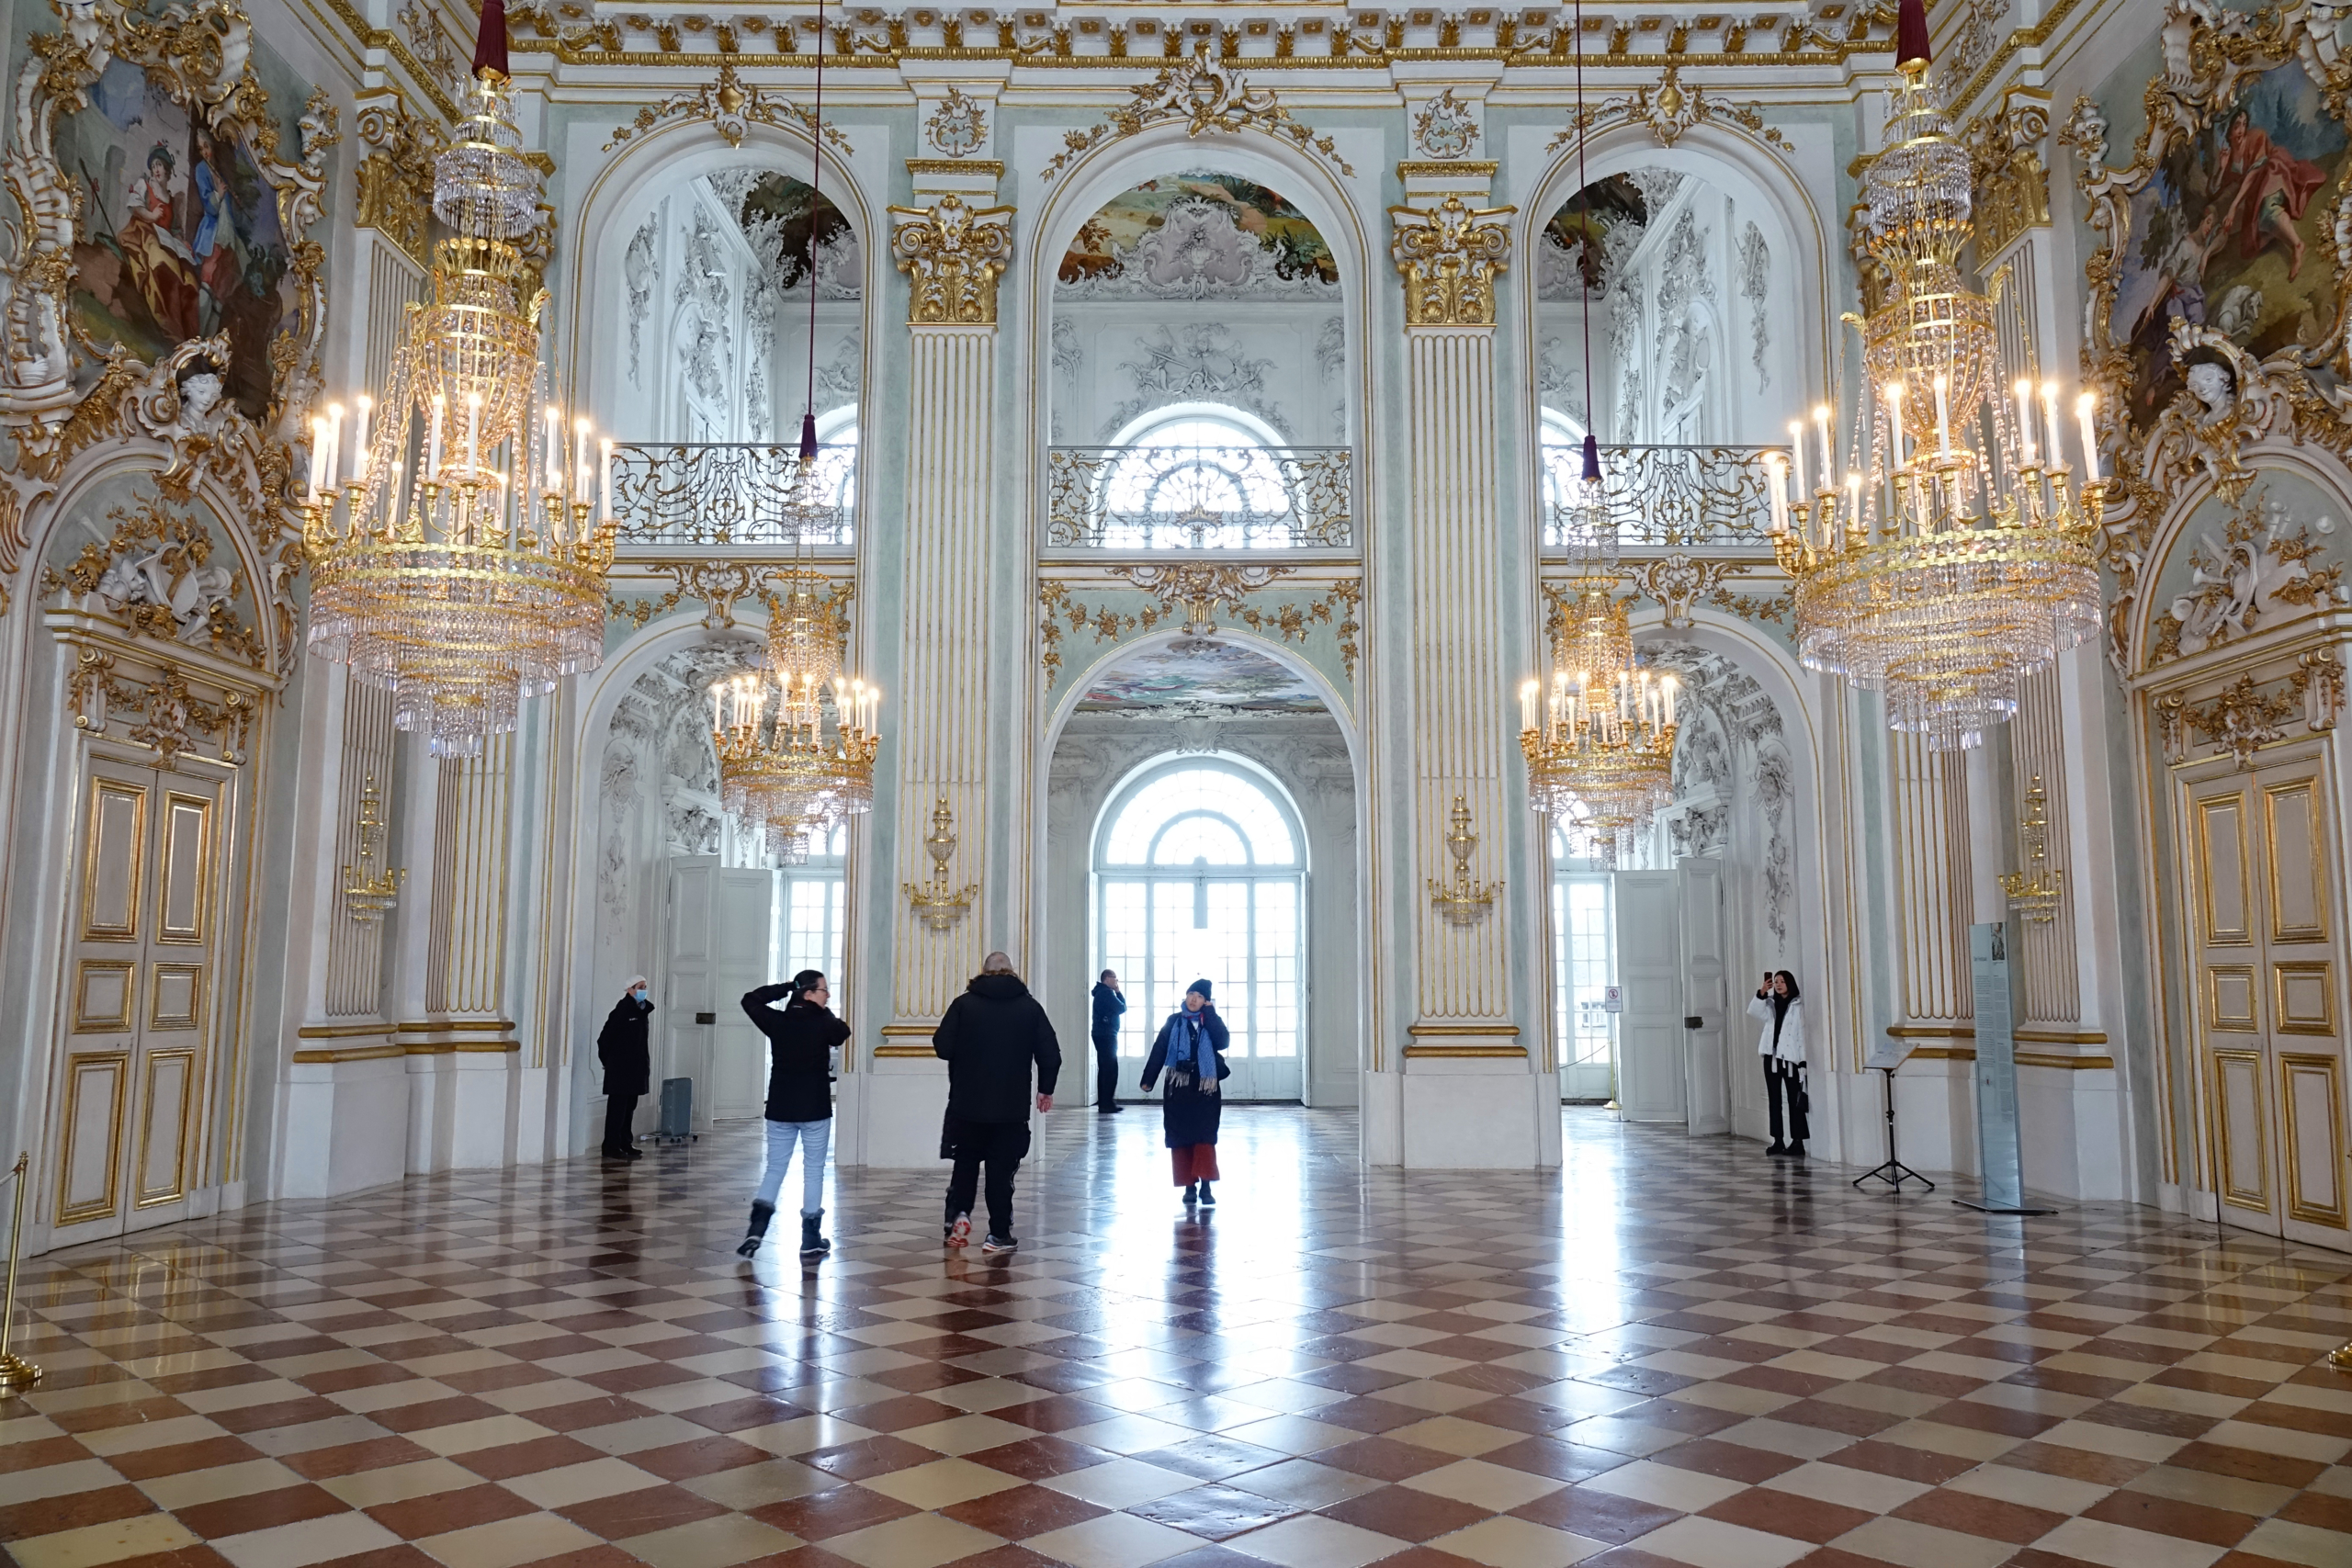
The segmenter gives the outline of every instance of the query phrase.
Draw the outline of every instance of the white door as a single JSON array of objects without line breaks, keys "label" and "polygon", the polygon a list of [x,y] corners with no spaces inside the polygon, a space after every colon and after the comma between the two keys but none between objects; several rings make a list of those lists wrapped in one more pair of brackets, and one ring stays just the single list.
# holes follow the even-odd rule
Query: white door
[{"label": "white door", "polygon": [[655,997],[657,1027],[651,1087],[657,1105],[663,1080],[682,1077],[693,1080],[695,1129],[707,1128],[711,1117],[713,1037],[718,1005],[716,973],[718,860],[716,856],[679,856],[670,860],[668,925],[662,994]]},{"label": "white door", "polygon": [[770,870],[724,869],[713,880],[717,902],[711,988],[718,1020],[711,1029],[713,1062],[710,1115],[717,1121],[759,1117],[763,1110],[769,1058],[765,1037],[741,1008],[742,994],[782,977],[769,974],[776,875]]},{"label": "white door", "polygon": [[[1302,1098],[1302,1050],[1306,1028],[1303,955],[1305,877],[1295,875],[1221,878],[1204,868],[1190,876],[1105,880],[1102,887],[1099,946],[1103,965],[1120,971],[1129,1004],[1119,1038],[1122,1094],[1132,1094],[1160,1024],[1182,1005],[1185,988],[1198,977],[1211,980],[1216,1006],[1230,1034],[1227,1061],[1233,1072],[1221,1091],[1231,1100],[1296,1100]],[[1072,1047],[1065,1041],[1066,1077]]]},{"label": "white door", "polygon": [[198,1175],[210,1077],[210,1043],[220,1004],[219,931],[226,907],[232,774],[189,757],[175,770],[163,770],[93,747],[82,784],[66,919],[68,938],[51,1185],[53,1241],[62,1246],[183,1219]]},{"label": "white door", "polygon": [[1619,1106],[1625,1121],[1682,1122],[1687,1115],[1683,1034],[1685,996],[1680,952],[1680,875],[1674,871],[1620,871],[1613,874],[1619,978],[1624,1007],[1619,1020]]},{"label": "white door", "polygon": [[1692,1134],[1721,1134],[1731,1129],[1725,1054],[1727,981],[1724,959],[1722,863],[1712,858],[1695,857],[1683,860],[1677,870],[1681,881],[1679,902],[1688,1130]]}]

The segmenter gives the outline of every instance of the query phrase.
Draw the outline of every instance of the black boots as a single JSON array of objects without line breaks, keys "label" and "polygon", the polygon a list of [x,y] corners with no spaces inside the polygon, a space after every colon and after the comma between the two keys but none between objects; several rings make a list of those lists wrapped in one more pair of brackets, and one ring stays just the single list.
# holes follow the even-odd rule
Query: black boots
[{"label": "black boots", "polygon": [[1198,1183],[1188,1183],[1183,1190],[1182,1202],[1188,1207],[1195,1205],[1198,1200]]},{"label": "black boots", "polygon": [[1785,1156],[1789,1152],[1787,1146],[1776,1139],[1770,1145],[1766,1151],[1768,1156],[1776,1157]]},{"label": "black boots", "polygon": [[1204,1179],[1198,1183],[1199,1194],[1199,1205],[1203,1207],[1216,1206],[1217,1201],[1214,1194],[1210,1181]]},{"label": "black boots", "polygon": [[831,1243],[820,1234],[822,1211],[815,1215],[802,1215],[802,1232],[799,1256],[804,1259],[821,1258],[830,1253]]},{"label": "black boots", "polygon": [[775,1205],[755,1200],[751,1209],[746,1236],[735,1250],[740,1257],[749,1258],[755,1255],[775,1213]]}]

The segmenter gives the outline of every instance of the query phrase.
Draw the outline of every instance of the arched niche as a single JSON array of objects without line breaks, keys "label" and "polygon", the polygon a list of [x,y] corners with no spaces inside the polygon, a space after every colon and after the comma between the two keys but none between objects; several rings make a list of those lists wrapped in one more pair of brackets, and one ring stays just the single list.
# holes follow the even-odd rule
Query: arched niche
[{"label": "arched niche", "polygon": [[2302,615],[2352,600],[2343,572],[2352,552],[2352,479],[2335,459],[2308,447],[2259,453],[2253,479],[2234,503],[2213,486],[2199,486],[2178,498],[2137,564],[2136,596],[2129,610],[2130,667],[2135,674],[2152,673],[2158,665],[2265,633]]},{"label": "arched niche", "polygon": [[[814,412],[829,441],[854,446],[871,350],[866,310],[888,264],[877,253],[875,209],[833,149],[813,152],[808,138],[775,127],[754,126],[736,148],[692,123],[662,130],[630,146],[599,172],[583,197],[571,298],[582,302],[570,324],[569,357],[596,420],[624,443],[706,441],[790,444],[797,440],[803,412]],[[812,378],[808,349],[813,329],[817,352]]]},{"label": "arched niche", "polygon": [[[1829,295],[1823,227],[1796,175],[1763,144],[1728,131],[1697,127],[1671,147],[1658,147],[1645,131],[1620,129],[1593,136],[1581,160],[1570,146],[1536,183],[1516,220],[1533,397],[1530,429],[1543,430],[1546,411],[1594,430],[1605,446],[1684,441],[1699,444],[1764,445],[1784,438],[1788,412],[1818,401],[1826,361]],[[1608,394],[1596,404],[1584,387],[1584,316],[1589,287],[1593,380]],[[1679,400],[1666,396],[1679,362]]]}]

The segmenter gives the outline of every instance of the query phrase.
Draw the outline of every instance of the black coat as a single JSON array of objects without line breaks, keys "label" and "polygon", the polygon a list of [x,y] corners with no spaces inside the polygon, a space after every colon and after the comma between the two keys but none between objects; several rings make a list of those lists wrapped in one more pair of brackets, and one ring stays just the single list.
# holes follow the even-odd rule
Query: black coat
[{"label": "black coat", "polygon": [[1091,990],[1091,1033],[1098,1040],[1114,1036],[1117,1031],[1120,1018],[1127,1009],[1127,1002],[1124,995],[1111,987],[1098,981]]},{"label": "black coat", "polygon": [[952,1001],[933,1033],[934,1054],[949,1064],[948,1118],[967,1122],[1026,1122],[1029,1115],[1032,1063],[1035,1068],[1035,1093],[1049,1096],[1055,1089],[1061,1061],[1057,1040],[1044,1010],[1018,977],[1009,975],[982,975],[969,981],[967,991]]},{"label": "black coat", "polygon": [[742,1010],[769,1040],[771,1070],[764,1109],[765,1120],[802,1123],[831,1119],[832,1113],[830,1053],[851,1035],[849,1026],[821,1005],[797,998],[782,1011],[771,1005],[792,991],[788,982],[756,988],[741,997]]},{"label": "black coat", "polygon": [[649,1001],[641,1003],[626,995],[615,1007],[602,1029],[597,1041],[599,1061],[604,1070],[604,1092],[608,1095],[643,1095],[650,1092],[649,1019],[655,1007]]},{"label": "black coat", "polygon": [[[1170,1084],[1162,1099],[1164,1144],[1171,1149],[1217,1143],[1223,1099],[1221,1093],[1206,1093],[1197,1081],[1181,1086]],[[1157,1036],[1142,1073],[1141,1089],[1148,1093],[1167,1062],[1171,1032],[1183,1014],[1180,1011],[1167,1020]],[[1220,1083],[1232,1075],[1225,1055],[1229,1044],[1229,1032],[1213,1006],[1203,1009],[1204,1032],[1216,1053],[1216,1080]]]}]

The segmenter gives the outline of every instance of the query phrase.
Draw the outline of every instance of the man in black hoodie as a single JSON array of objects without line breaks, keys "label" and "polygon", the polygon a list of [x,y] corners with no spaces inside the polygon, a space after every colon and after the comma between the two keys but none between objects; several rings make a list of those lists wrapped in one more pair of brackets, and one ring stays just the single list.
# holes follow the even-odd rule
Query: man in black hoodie
[{"label": "man in black hoodie", "polygon": [[1115,972],[1105,968],[1091,991],[1091,1039],[1096,1056],[1098,1112],[1114,1114],[1121,1109],[1116,1101],[1117,1067],[1116,1043],[1119,1021],[1127,1006]]},{"label": "man in black hoodie", "polygon": [[972,1206],[984,1164],[989,1230],[981,1249],[989,1253],[1009,1252],[1017,1247],[1011,1224],[1015,1173],[1030,1145],[1031,1065],[1035,1068],[1035,1108],[1049,1112],[1061,1061],[1057,1040],[1044,1010],[1015,974],[1005,953],[989,953],[979,976],[950,1004],[934,1032],[934,1052],[949,1065],[949,1098],[943,1126],[942,1156],[954,1162],[945,1204],[945,1244],[959,1247],[967,1244]]}]

